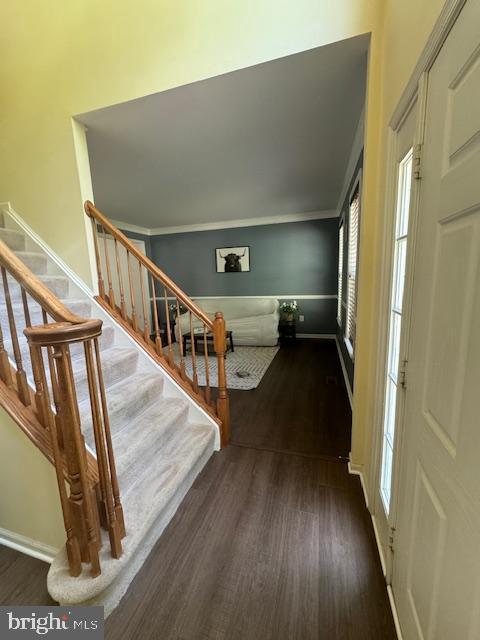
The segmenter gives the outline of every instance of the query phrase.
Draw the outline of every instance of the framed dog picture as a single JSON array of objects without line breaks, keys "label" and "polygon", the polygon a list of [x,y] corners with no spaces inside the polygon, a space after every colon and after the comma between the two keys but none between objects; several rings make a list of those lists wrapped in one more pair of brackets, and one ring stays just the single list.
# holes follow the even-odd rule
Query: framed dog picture
[{"label": "framed dog picture", "polygon": [[234,247],[216,248],[216,271],[219,273],[227,273],[250,272],[250,258],[249,247],[242,246],[244,247]]}]

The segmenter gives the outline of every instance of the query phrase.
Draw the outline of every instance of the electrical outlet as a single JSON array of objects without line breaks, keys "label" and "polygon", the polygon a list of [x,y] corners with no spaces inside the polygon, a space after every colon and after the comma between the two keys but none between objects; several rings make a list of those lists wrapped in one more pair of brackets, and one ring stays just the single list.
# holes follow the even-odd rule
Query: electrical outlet
[{"label": "electrical outlet", "polygon": [[304,317],[305,319],[304,315],[300,315],[299,317],[299,321],[302,322],[304,322]]}]

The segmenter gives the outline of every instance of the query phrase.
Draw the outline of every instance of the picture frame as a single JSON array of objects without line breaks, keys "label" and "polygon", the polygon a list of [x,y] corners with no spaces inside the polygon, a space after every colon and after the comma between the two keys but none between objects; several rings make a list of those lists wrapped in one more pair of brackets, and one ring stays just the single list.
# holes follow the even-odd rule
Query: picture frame
[{"label": "picture frame", "polygon": [[250,271],[250,246],[237,246],[235,247],[224,247],[215,249],[216,269],[216,273],[245,273]]}]

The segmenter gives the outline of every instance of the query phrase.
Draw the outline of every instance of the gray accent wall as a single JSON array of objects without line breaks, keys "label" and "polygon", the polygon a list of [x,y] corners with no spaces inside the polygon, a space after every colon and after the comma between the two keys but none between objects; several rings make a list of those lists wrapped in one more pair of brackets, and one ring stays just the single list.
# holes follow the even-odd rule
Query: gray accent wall
[{"label": "gray accent wall", "polygon": [[[343,219],[344,229],[343,271],[342,299],[346,305],[347,280],[348,266],[348,241],[349,219],[349,200],[351,191],[353,188],[359,172],[363,167],[363,150],[359,157],[348,188],[346,197],[342,207],[340,219],[336,221],[339,226]],[[354,362],[347,349],[344,339],[344,335],[346,324],[346,307],[342,304],[341,323],[341,327],[336,322],[336,330],[338,341],[349,380],[352,391],[354,384]],[[360,212],[360,226],[361,224],[361,210]]]},{"label": "gray accent wall", "polygon": [[[245,296],[280,296],[279,300],[290,300],[300,295],[315,296],[331,296],[322,299],[314,298],[297,300],[306,321],[297,323],[297,333],[334,334],[336,330],[337,267],[338,257],[338,218],[317,220],[152,236],[147,244],[148,256],[177,283],[190,297]],[[250,273],[216,273],[215,248],[250,246]]]}]

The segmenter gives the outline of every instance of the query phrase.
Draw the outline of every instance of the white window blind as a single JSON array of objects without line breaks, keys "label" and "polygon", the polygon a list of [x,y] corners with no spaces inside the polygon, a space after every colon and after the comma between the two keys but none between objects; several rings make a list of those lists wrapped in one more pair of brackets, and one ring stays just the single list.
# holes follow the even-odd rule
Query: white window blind
[{"label": "white window blind", "polygon": [[339,249],[338,256],[339,254],[338,271],[338,292],[337,315],[337,319],[340,326],[342,325],[342,308],[343,286],[343,268],[344,246],[344,223],[342,222],[339,229]]},{"label": "white window blind", "polygon": [[348,259],[347,290],[347,311],[346,330],[345,335],[353,351],[355,346],[356,320],[356,302],[357,280],[358,244],[360,205],[360,191],[358,185],[351,199],[349,208]]}]

